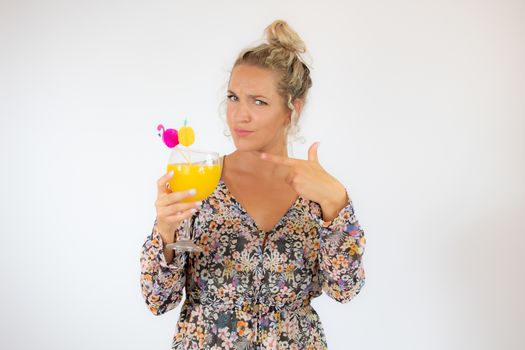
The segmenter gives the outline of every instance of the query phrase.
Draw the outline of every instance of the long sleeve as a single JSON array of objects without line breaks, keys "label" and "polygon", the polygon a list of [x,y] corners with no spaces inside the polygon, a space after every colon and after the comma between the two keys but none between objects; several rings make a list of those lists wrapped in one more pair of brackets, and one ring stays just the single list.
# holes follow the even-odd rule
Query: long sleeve
[{"label": "long sleeve", "polygon": [[187,258],[187,253],[174,252],[174,257],[173,262],[168,265],[164,256],[161,236],[157,229],[156,225],[154,225],[152,232],[147,238],[142,247],[140,256],[141,274],[140,278],[142,293],[147,306],[152,313],[156,315],[162,314],[173,309],[180,303],[185,283],[185,266]]},{"label": "long sleeve", "polygon": [[350,199],[346,205],[331,222],[326,222],[319,218],[320,230],[320,264],[322,289],[332,298],[342,303],[348,302],[359,293],[365,282],[365,273],[362,261],[366,240],[364,233],[359,224],[354,212],[353,204]]}]

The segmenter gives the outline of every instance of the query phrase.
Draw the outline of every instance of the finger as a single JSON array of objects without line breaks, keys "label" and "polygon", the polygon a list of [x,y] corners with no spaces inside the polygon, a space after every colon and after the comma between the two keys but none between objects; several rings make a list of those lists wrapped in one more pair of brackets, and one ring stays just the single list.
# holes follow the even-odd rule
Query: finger
[{"label": "finger", "polygon": [[160,197],[157,202],[157,205],[162,206],[168,206],[175,203],[179,202],[189,197],[194,196],[196,193],[195,189],[191,189],[187,191],[183,191],[173,192],[168,194]]},{"label": "finger", "polygon": [[164,207],[166,211],[167,215],[172,215],[175,213],[182,212],[187,210],[196,209],[200,209],[202,202],[198,201],[199,202],[178,203],[177,203]]},{"label": "finger", "polygon": [[165,174],[160,178],[157,181],[158,194],[159,193],[171,193],[171,191],[167,186],[168,181],[172,178],[173,174],[173,171],[170,171]]},{"label": "finger", "polygon": [[289,166],[293,166],[297,164],[300,160],[292,158],[280,156],[272,154],[266,153],[261,153],[260,158],[261,156],[261,159],[275,163]]},{"label": "finger", "polygon": [[285,180],[286,183],[291,186],[293,183],[293,179],[294,181],[295,175],[296,175],[294,171],[290,171],[286,177]]},{"label": "finger", "polygon": [[308,152],[308,160],[318,162],[318,149],[320,142],[316,142],[310,146]]},{"label": "finger", "polygon": [[190,211],[194,213],[201,209],[200,208],[201,203],[193,202],[189,202],[191,203],[177,203],[173,205],[159,208],[157,214],[158,216],[164,218],[171,216],[178,215],[183,212]]},{"label": "finger", "polygon": [[178,212],[172,215],[165,217],[165,219],[164,220],[169,223],[177,223],[182,221],[185,219],[189,219],[193,216],[195,212],[191,209],[182,212]]}]

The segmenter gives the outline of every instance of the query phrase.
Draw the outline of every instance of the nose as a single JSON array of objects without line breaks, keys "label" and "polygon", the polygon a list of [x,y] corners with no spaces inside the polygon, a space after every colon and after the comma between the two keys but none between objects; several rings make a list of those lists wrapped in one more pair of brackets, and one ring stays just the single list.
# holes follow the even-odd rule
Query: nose
[{"label": "nose", "polygon": [[232,106],[231,114],[232,113],[233,120],[238,123],[246,123],[250,121],[251,117],[250,112],[248,106],[242,101],[240,101],[236,103]]}]

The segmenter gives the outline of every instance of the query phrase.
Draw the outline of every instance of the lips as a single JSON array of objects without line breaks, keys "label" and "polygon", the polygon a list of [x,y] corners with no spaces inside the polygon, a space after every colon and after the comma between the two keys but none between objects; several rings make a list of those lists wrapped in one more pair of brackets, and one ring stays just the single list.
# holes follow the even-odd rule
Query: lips
[{"label": "lips", "polygon": [[235,132],[237,136],[242,137],[248,136],[253,133],[253,131],[237,128],[235,128],[234,131]]}]

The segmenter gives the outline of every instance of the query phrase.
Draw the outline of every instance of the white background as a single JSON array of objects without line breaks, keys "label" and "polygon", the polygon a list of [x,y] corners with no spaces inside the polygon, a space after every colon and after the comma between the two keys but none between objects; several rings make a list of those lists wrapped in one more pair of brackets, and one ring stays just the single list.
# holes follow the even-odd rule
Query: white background
[{"label": "white background", "polygon": [[286,19],[304,39],[311,56],[314,84],[301,124],[306,143],[294,145],[293,156],[305,159],[308,145],[320,140],[319,157],[324,167],[347,186],[368,242],[365,258],[367,282],[360,295],[344,306],[323,295],[314,302],[323,322],[330,349],[523,349],[525,345],[525,267],[523,253],[525,241],[525,2],[517,0],[377,1],[157,1],[111,0],[71,1],[1,0],[0,5],[0,233],[0,348],[5,349],[169,349],[179,309],[156,318],[147,310],[139,290],[139,249],[151,229],[155,215],[156,180],[163,174],[169,151],[156,135],[157,123],[178,128],[186,116],[198,134],[197,146],[215,149],[222,154],[234,151],[231,140],[223,136],[224,124],[217,113],[232,63],[240,50],[260,40],[264,27],[277,18]]}]

